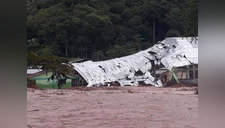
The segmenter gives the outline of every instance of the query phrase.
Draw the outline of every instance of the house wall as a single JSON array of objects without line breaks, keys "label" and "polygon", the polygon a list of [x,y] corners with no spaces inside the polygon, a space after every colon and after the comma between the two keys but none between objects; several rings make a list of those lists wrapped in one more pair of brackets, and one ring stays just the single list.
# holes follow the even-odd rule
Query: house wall
[{"label": "house wall", "polygon": [[[190,65],[192,66],[188,66],[176,68],[175,73],[177,77],[180,82],[180,83],[187,84],[197,84],[198,82],[198,65]],[[168,71],[162,74],[162,79],[161,80],[164,85],[170,81],[168,80],[171,80],[172,75],[170,71]],[[195,70],[195,77],[194,79],[193,70]],[[157,74],[158,79],[161,74]],[[196,66],[195,67],[195,68],[192,67]]]},{"label": "house wall", "polygon": [[79,79],[74,79],[71,81],[72,85],[72,87],[79,86],[87,86],[88,84],[80,74],[75,70],[74,69],[73,75],[77,77],[79,77]]}]

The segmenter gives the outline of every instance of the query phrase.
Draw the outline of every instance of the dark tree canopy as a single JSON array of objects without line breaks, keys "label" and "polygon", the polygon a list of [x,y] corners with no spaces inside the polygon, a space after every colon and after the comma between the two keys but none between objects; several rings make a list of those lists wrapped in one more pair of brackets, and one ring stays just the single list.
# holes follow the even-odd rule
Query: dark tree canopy
[{"label": "dark tree canopy", "polygon": [[158,41],[171,36],[198,36],[198,0],[27,0],[27,41],[28,51],[36,52],[36,54],[48,56],[55,55],[62,57],[82,58],[86,58],[94,60],[104,60],[131,54],[147,48],[151,46]]}]

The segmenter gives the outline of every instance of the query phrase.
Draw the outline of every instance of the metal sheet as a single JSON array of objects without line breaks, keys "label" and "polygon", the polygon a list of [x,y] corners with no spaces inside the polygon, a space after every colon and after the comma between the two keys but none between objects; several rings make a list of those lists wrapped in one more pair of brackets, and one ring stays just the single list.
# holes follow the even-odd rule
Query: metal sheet
[{"label": "metal sheet", "polygon": [[[169,70],[171,71],[173,67],[176,67],[188,65],[192,62],[198,64],[198,48],[197,43],[194,45],[189,42],[193,39],[191,37],[187,38],[177,37],[171,37],[164,40],[147,49],[131,55],[119,58],[103,61],[96,62],[88,61],[80,63],[72,63],[75,70],[77,70],[88,83],[88,86],[92,86],[106,84],[110,82],[118,81],[122,87],[125,85],[137,86],[140,81],[160,87],[163,84],[159,80],[156,82],[153,80],[155,79],[150,72],[150,70],[152,67],[150,60],[152,60],[156,66],[161,63]],[[140,71],[143,73],[136,73]],[[198,42],[196,39],[195,42]]]}]

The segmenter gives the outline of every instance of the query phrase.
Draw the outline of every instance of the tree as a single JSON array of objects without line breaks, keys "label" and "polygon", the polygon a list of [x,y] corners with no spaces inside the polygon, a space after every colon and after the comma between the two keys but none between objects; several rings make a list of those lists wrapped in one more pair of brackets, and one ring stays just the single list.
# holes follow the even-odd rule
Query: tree
[{"label": "tree", "polygon": [[[82,58],[86,58],[94,60],[98,60],[125,55],[148,48],[149,47],[168,36],[198,36],[198,4],[197,0],[27,0],[27,39],[28,51],[32,51],[41,54],[41,53],[52,54],[62,57],[71,58],[69,57]],[[125,52],[120,51],[120,48],[124,48]],[[127,51],[131,49],[131,53]],[[113,55],[109,55],[110,51]]]},{"label": "tree", "polygon": [[197,36],[198,34],[198,1],[196,0],[186,0],[185,3],[185,9],[184,7],[185,15],[185,23],[186,29],[185,36]]},{"label": "tree", "polygon": [[70,63],[69,65],[69,60],[65,58],[56,56],[54,55],[48,55],[38,54],[34,52],[28,52],[27,55],[27,66],[29,67],[36,68],[40,68],[45,71],[46,71],[46,75],[48,72],[52,72],[52,76],[48,79],[56,79],[58,82],[61,78],[66,77],[68,76],[65,76],[71,74],[73,70],[73,67]]},{"label": "tree", "polygon": [[162,18],[163,20],[165,16],[164,16],[169,8],[168,6],[169,6],[167,1],[161,0],[145,0],[144,2],[142,14],[143,18],[147,21],[153,24],[151,25],[152,29],[152,42],[153,44],[156,43],[156,29],[157,31],[156,26],[157,26],[156,24],[162,21]]},{"label": "tree", "polygon": [[181,33],[180,35],[179,31],[175,30],[170,30],[167,32],[165,37],[181,37]]}]

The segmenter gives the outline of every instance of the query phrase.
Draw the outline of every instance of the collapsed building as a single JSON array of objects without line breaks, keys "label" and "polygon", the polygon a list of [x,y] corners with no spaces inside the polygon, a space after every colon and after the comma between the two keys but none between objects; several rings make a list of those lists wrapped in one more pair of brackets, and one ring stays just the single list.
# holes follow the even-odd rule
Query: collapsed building
[{"label": "collapsed building", "polygon": [[186,38],[182,37],[171,37],[161,41],[160,41],[153,46],[147,49],[134,54],[119,58],[111,59],[111,60],[92,62],[94,61],[87,61],[79,63],[71,63],[74,67],[77,76],[79,74],[80,79],[72,82],[74,86],[80,81],[84,81],[84,85],[88,87],[105,85],[108,86],[113,85],[117,83],[121,86],[129,85],[132,86],[137,86],[141,84],[151,85],[159,87],[163,86],[174,78],[178,84],[183,80],[183,82],[192,82],[197,83],[198,51],[198,37],[190,37]]}]

